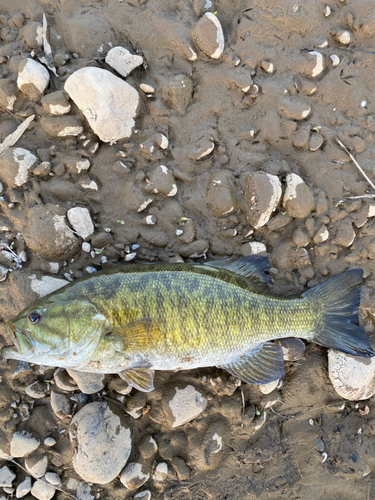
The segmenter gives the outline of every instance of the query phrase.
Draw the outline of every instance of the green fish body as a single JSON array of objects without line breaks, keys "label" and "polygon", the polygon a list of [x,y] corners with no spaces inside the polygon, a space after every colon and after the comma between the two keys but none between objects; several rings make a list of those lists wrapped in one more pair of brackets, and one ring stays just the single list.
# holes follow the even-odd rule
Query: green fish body
[{"label": "green fish body", "polygon": [[155,264],[120,267],[78,280],[55,292],[36,301],[8,323],[8,328],[17,349],[3,348],[2,356],[52,366],[68,367],[87,372],[118,373],[133,386],[144,391],[152,390],[154,370],[178,370],[219,365],[247,383],[267,383],[280,377],[284,373],[282,347],[269,341],[285,337],[298,337],[353,354],[364,356],[374,355],[365,332],[358,324],[357,308],[359,301],[359,288],[362,278],[362,270],[348,271],[305,293],[300,298],[284,299],[272,296],[268,291],[268,258],[254,256],[233,260],[229,259],[202,264]]}]

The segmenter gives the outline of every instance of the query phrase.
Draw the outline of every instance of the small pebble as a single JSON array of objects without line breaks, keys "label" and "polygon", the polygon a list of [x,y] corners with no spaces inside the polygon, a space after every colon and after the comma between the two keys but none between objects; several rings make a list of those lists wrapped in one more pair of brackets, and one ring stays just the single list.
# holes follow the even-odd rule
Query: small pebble
[{"label": "small pebble", "polygon": [[38,448],[40,444],[40,441],[29,433],[25,431],[20,432],[14,432],[10,445],[10,452],[11,456],[16,458],[23,457],[27,456]]},{"label": "small pebble", "polygon": [[54,446],[56,444],[56,440],[55,439],[51,437],[46,437],[48,438],[45,438],[44,442],[45,446],[50,447]]},{"label": "small pebble", "polygon": [[61,480],[58,474],[51,472],[47,472],[45,475],[46,482],[47,480],[51,485],[58,486],[58,488],[61,484]]},{"label": "small pebble", "polygon": [[0,469],[0,487],[12,487],[12,483],[16,476],[7,466],[5,466]]},{"label": "small pebble", "polygon": [[168,467],[167,463],[163,462],[160,462],[156,467],[155,472],[154,470],[153,478],[155,482],[163,482],[167,478],[168,472]]},{"label": "small pebble", "polygon": [[32,487],[31,492],[32,495],[39,500],[51,500],[55,493],[55,488],[41,480],[37,480]]},{"label": "small pebble", "polygon": [[16,498],[21,498],[27,495],[30,491],[32,486],[31,482],[31,478],[32,477],[28,476],[17,486],[16,493]]},{"label": "small pebble", "polygon": [[339,56],[338,56],[334,54],[333,53],[330,57],[331,62],[333,67],[335,67],[339,65],[340,64],[340,60]]},{"label": "small pebble", "polygon": [[335,37],[337,41],[344,45],[347,45],[351,43],[352,39],[351,34],[349,31],[345,30],[338,30],[340,31],[336,32]]},{"label": "small pebble", "polygon": [[315,449],[320,452],[323,452],[325,447],[324,443],[321,439],[317,439]]},{"label": "small pebble", "polygon": [[134,494],[134,499],[149,500],[151,500],[151,492],[149,490],[145,490],[141,492],[140,492],[135,495]]}]

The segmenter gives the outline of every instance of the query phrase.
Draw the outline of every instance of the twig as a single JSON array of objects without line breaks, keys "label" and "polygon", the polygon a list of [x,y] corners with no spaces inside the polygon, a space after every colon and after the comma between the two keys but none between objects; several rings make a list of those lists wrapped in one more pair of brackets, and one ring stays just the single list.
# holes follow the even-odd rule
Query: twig
[{"label": "twig", "polygon": [[344,150],[348,155],[353,162],[364,177],[373,189],[375,190],[375,186],[374,184],[367,175],[347,148],[336,136],[336,141]]},{"label": "twig", "polygon": [[8,135],[2,143],[0,143],[0,155],[4,153],[8,148],[12,146],[18,141],[35,117],[35,115],[31,115],[22,122],[12,134]]},{"label": "twig", "polygon": [[364,194],[366,195],[355,196],[345,197],[345,199],[371,199],[375,198],[375,194]]}]

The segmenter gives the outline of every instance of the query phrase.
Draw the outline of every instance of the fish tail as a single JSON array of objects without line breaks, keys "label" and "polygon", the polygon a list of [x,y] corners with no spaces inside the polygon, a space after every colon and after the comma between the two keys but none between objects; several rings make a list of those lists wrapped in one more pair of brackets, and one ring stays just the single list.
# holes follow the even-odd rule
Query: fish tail
[{"label": "fish tail", "polygon": [[360,288],[363,277],[363,271],[360,269],[354,269],[343,273],[331,279],[304,293],[303,296],[313,302],[313,306],[316,311],[316,320],[312,341],[323,346],[339,350],[352,355],[367,357],[375,356],[375,353],[371,346],[367,335],[363,328],[359,326],[358,309],[360,301]]}]

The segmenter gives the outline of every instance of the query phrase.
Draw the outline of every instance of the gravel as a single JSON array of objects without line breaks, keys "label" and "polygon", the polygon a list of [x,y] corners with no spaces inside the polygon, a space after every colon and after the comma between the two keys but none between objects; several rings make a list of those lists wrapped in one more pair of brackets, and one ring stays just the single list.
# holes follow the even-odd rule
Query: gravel
[{"label": "gravel", "polygon": [[40,443],[39,439],[36,438],[26,431],[20,432],[14,432],[10,445],[10,452],[11,456],[16,457],[14,458],[23,457],[29,455],[39,447]]}]

